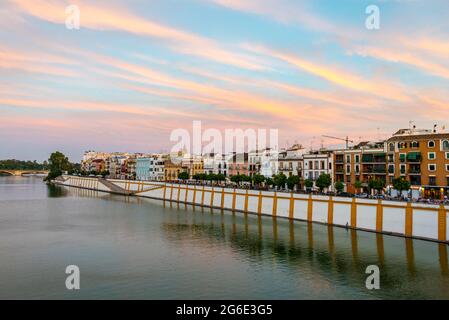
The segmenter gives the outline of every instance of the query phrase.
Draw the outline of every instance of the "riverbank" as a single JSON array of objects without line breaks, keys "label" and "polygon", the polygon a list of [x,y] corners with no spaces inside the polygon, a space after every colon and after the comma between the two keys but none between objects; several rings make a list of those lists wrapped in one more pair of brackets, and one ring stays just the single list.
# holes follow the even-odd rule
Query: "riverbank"
[{"label": "riverbank", "polygon": [[367,231],[439,242],[448,243],[449,225],[448,217],[449,207],[441,205],[427,205],[416,203],[395,202],[391,201],[323,196],[267,191],[244,190],[216,187],[154,182],[108,179],[89,177],[63,176],[53,182],[62,185],[130,196],[144,197],[160,200],[165,204],[179,203],[224,210],[236,211],[245,213],[305,221]]}]

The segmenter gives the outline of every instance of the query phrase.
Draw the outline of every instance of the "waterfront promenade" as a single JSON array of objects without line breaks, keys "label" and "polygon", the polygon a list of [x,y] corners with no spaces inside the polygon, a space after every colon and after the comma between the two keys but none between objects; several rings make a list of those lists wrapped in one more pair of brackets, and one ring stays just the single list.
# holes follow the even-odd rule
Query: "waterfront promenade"
[{"label": "waterfront promenade", "polygon": [[56,182],[62,185],[114,193],[157,199],[171,206],[175,203],[220,209],[297,220],[312,222],[381,233],[448,243],[449,226],[448,215],[449,207],[442,205],[431,205],[407,202],[398,202],[378,200],[337,197],[319,195],[250,190],[234,189],[219,187],[144,181],[91,178],[72,176],[64,176]]}]

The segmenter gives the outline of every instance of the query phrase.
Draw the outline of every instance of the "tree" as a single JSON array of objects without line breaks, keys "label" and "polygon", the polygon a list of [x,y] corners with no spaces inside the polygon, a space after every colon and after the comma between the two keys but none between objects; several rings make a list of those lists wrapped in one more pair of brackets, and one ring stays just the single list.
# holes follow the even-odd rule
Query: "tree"
[{"label": "tree", "polygon": [[306,179],[304,182],[304,186],[305,186],[307,190],[311,190],[311,187],[312,189],[314,183],[313,182],[311,179]]},{"label": "tree", "polygon": [[344,189],[344,185],[341,181],[337,181],[334,186],[338,193],[341,193]]},{"label": "tree", "polygon": [[231,182],[233,182],[237,184],[239,184],[242,180],[242,179],[241,175],[232,175],[230,178]]},{"label": "tree", "polygon": [[43,180],[50,181],[62,175],[64,171],[69,171],[72,169],[72,165],[64,154],[58,151],[51,153],[49,160],[48,161],[49,173],[47,177]]},{"label": "tree", "polygon": [[401,195],[402,193],[402,191],[407,191],[409,190],[411,186],[410,182],[406,180],[402,177],[398,177],[400,178],[395,178],[392,182],[394,189],[398,190]]},{"label": "tree", "polygon": [[322,174],[317,178],[316,183],[316,185],[320,190],[322,193],[324,189],[329,188],[332,182],[331,177],[329,174]]},{"label": "tree", "polygon": [[363,183],[359,180],[357,179],[354,184],[355,190],[356,188],[356,192],[357,194],[359,190],[363,187]]},{"label": "tree", "polygon": [[294,175],[287,177],[287,186],[289,190],[294,190],[295,186],[299,185],[300,181],[300,180],[299,176],[295,175]]},{"label": "tree", "polygon": [[104,170],[100,173],[103,178],[105,178],[105,177],[110,175],[110,174],[109,170]]},{"label": "tree", "polygon": [[226,177],[224,174],[220,173],[216,175],[216,180],[219,181],[223,181],[227,178]]},{"label": "tree", "polygon": [[383,181],[379,179],[372,179],[368,181],[368,186],[370,190],[375,190],[379,192],[383,189],[385,185]]},{"label": "tree", "polygon": [[284,173],[281,172],[273,177],[274,184],[278,187],[280,188],[284,188],[287,181],[287,178]]},{"label": "tree", "polygon": [[274,183],[273,179],[271,178],[266,178],[265,183],[267,186],[272,186]]},{"label": "tree", "polygon": [[255,174],[252,178],[252,180],[255,185],[260,186],[265,180],[265,176],[259,174]]},{"label": "tree", "polygon": [[49,165],[49,170],[52,171],[66,171],[70,170],[72,166],[67,157],[62,153],[58,151],[51,153],[49,160],[48,159]]},{"label": "tree", "polygon": [[180,172],[178,175],[178,179],[182,180],[184,181],[189,179],[189,174],[187,172],[183,171],[184,172]]}]

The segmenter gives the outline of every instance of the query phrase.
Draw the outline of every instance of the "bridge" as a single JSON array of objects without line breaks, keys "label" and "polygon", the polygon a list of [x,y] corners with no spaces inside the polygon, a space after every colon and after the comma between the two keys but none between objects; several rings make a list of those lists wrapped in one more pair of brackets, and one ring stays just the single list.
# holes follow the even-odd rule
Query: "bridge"
[{"label": "bridge", "polygon": [[40,170],[4,170],[0,169],[0,174],[5,174],[13,176],[21,176],[25,174],[48,174],[48,171]]}]

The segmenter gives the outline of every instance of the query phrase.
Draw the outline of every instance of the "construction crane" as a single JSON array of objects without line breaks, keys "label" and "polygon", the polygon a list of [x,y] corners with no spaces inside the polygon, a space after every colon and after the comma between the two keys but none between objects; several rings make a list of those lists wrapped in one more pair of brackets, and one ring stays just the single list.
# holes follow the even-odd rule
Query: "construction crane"
[{"label": "construction crane", "polygon": [[349,143],[354,143],[354,141],[349,139],[349,138],[347,135],[345,139],[343,138],[335,137],[331,136],[323,135],[323,137],[339,140],[347,142],[346,143],[346,149],[350,148],[349,147]]}]

